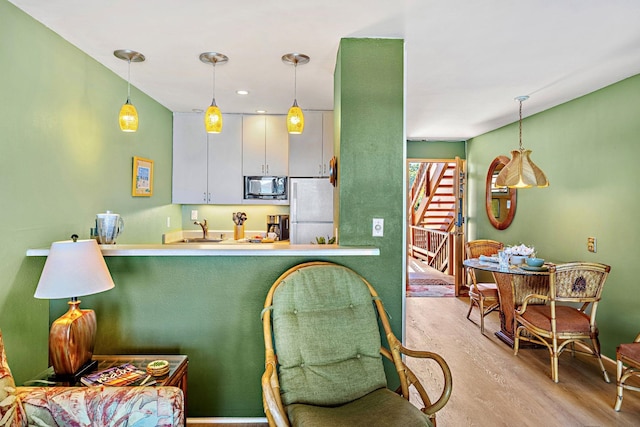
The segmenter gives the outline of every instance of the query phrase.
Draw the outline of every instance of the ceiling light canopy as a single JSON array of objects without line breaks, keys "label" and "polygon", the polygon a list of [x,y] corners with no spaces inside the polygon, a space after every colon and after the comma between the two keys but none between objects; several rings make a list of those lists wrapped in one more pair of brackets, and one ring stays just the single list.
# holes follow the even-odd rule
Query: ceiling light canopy
[{"label": "ceiling light canopy", "polygon": [[135,107],[130,101],[130,66],[131,62],[142,62],[146,59],[144,55],[135,51],[127,49],[114,50],[114,55],[118,58],[128,62],[127,91],[127,99],[125,103],[122,107],[119,114],[119,124],[122,131],[127,132],[136,132],[138,128],[138,123],[139,123],[137,111]]},{"label": "ceiling light canopy", "polygon": [[304,115],[297,103],[297,68],[298,64],[305,64],[310,61],[310,57],[307,55],[299,53],[290,53],[282,56],[282,61],[288,64],[294,65],[294,101],[292,106],[289,110],[287,117],[287,129],[289,134],[301,134],[304,129]]},{"label": "ceiling light canopy", "polygon": [[213,93],[212,102],[206,111],[204,117],[205,129],[207,133],[221,133],[223,122],[221,112],[217,106],[215,100],[215,69],[217,64],[223,64],[228,61],[228,57],[223,54],[215,52],[203,52],[199,57],[202,62],[212,64],[213,68]]},{"label": "ceiling light canopy", "polygon": [[513,188],[547,187],[549,184],[547,177],[541,169],[534,164],[530,157],[531,150],[524,150],[522,142],[522,103],[528,99],[528,96],[520,96],[515,98],[519,103],[519,150],[515,150],[511,151],[512,157],[510,161],[501,171],[496,179],[496,186],[505,186]]}]

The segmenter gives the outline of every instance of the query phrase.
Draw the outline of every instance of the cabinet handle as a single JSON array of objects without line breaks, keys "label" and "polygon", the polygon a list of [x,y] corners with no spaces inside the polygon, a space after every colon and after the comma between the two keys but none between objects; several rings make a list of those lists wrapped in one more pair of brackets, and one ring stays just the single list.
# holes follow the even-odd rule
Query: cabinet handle
[{"label": "cabinet handle", "polygon": [[262,173],[264,176],[265,172],[265,166],[266,165],[262,164]]},{"label": "cabinet handle", "polygon": [[207,200],[207,194],[205,191],[203,194],[203,200],[206,204]]},{"label": "cabinet handle", "polygon": [[319,174],[322,175],[323,171],[323,166],[321,163],[319,166]]},{"label": "cabinet handle", "polygon": [[266,168],[266,173],[268,176],[269,172],[269,166],[267,163]]},{"label": "cabinet handle", "polygon": [[208,195],[207,202],[210,203],[211,201],[211,195],[209,192]]}]

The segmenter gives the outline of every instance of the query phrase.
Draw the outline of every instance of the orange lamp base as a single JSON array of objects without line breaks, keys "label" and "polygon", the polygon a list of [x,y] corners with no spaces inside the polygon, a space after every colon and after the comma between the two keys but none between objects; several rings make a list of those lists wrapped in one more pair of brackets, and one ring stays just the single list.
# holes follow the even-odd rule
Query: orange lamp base
[{"label": "orange lamp base", "polygon": [[54,369],[56,375],[73,375],[82,368],[85,363],[89,362],[93,354],[97,326],[95,312],[91,310],[81,310],[79,306],[80,300],[71,300],[69,304],[69,310],[52,324],[49,337],[49,354],[50,362]]}]

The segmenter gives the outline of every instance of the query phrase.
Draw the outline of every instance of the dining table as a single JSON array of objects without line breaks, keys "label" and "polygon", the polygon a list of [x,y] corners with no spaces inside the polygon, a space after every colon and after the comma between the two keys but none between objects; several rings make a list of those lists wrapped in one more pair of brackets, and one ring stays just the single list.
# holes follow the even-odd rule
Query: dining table
[{"label": "dining table", "polygon": [[[548,295],[549,287],[549,276],[548,267],[532,268],[525,264],[517,265],[500,266],[498,262],[491,257],[483,257],[479,258],[472,258],[462,261],[465,267],[491,272],[497,285],[499,298],[500,330],[494,333],[500,340],[512,347],[514,346],[515,323],[515,310],[520,306],[527,295],[532,294]],[[531,299],[528,304],[544,304],[542,299]]]}]

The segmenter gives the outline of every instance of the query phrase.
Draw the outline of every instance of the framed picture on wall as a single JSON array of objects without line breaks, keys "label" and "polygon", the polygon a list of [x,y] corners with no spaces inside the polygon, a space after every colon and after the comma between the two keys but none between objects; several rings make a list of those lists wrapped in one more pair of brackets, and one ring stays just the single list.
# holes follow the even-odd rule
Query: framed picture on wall
[{"label": "framed picture on wall", "polygon": [[149,197],[153,195],[153,160],[137,157],[133,157],[132,193],[132,196],[143,196]]}]

